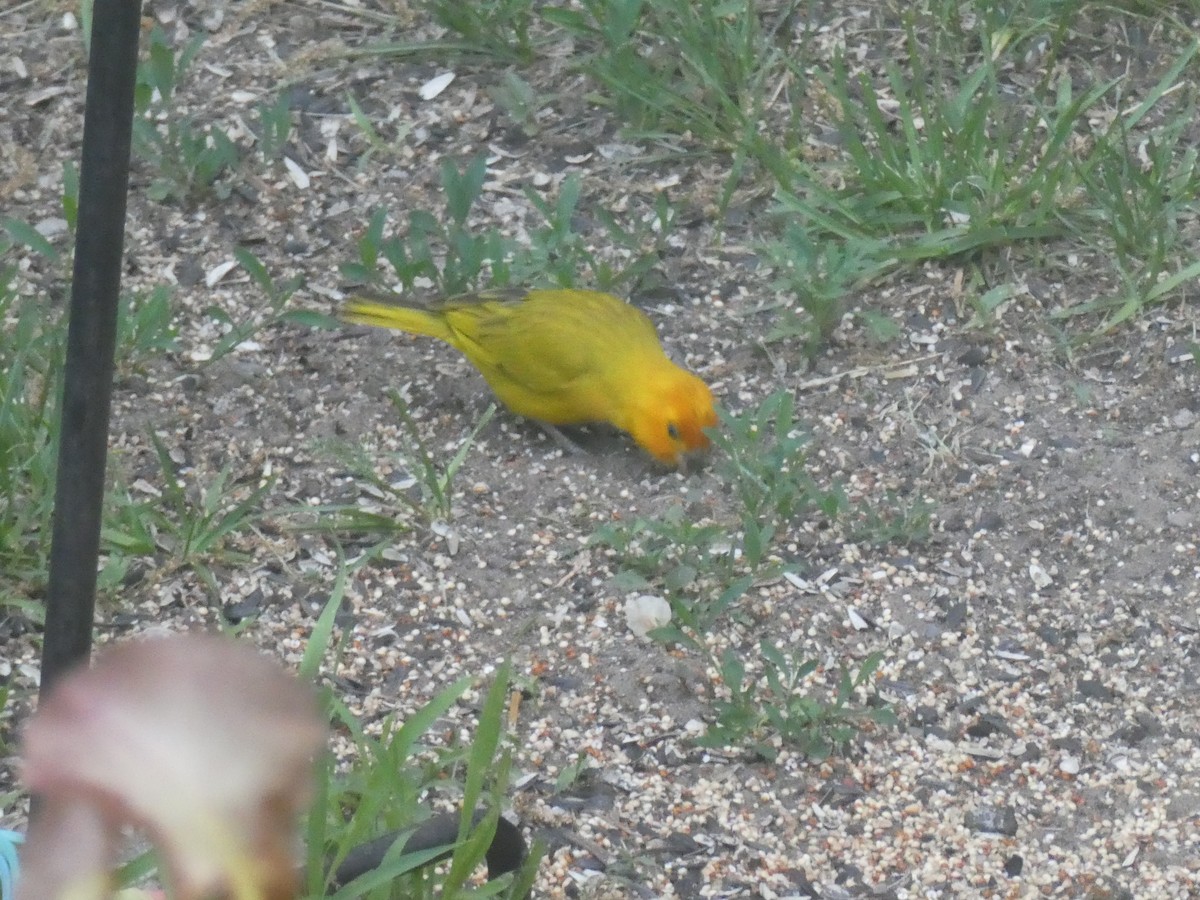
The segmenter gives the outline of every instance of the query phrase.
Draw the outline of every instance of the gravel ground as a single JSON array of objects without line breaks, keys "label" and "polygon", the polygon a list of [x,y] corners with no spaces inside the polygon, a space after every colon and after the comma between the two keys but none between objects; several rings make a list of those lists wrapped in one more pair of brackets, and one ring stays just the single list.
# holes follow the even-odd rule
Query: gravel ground
[{"label": "gravel ground", "polygon": [[[737,196],[722,244],[711,224],[721,162],[657,163],[648,147],[625,143],[553,57],[535,75],[560,87],[536,141],[522,139],[488,97],[499,73],[467,65],[436,100],[422,101],[417,90],[443,69],[422,63],[337,59],[335,50],[378,38],[377,26],[326,3],[297,3],[155,8],[165,27],[212,32],[181,98],[185,108],[248,141],[254,106],[288,82],[298,125],[290,153],[306,177],[247,162],[229,199],[163,206],[144,197],[152,172],[135,169],[126,286],[170,284],[181,349],[123,369],[115,394],[113,472],[136,491],[153,492],[160,477],[149,434],[160,436],[189,482],[203,486],[225,467],[246,487],[274,475],[268,506],[369,499],[336,442],[361,446],[390,483],[403,481],[402,430],[385,390],[401,391],[431,448],[453,453],[488,402],[484,383],[447,347],[390,333],[270,324],[237,352],[208,363],[223,328],[204,311],[215,304],[239,320],[262,313],[264,297],[232,262],[234,246],[248,246],[278,279],[304,275],[296,305],[332,312],[342,288],[336,264],[350,259],[371,207],[437,209],[440,162],[486,150],[494,161],[478,216],[519,236],[539,221],[520,188],[555,189],[570,172],[585,178],[580,228],[596,207],[649,216],[657,187],[671,184],[679,223],[657,273],[667,288],[641,298],[674,358],[699,372],[731,411],[751,408],[779,387],[793,391],[813,436],[809,474],[867,508],[926,499],[934,509],[929,539],[902,548],[851,541],[841,527],[813,518],[791,522],[775,551],[805,575],[754,586],[737,622],[710,637],[712,649],[751,648],[764,636],[830,668],[884,652],[876,687],[903,720],[899,731],[867,731],[843,753],[816,764],[783,747],[772,764],[744,753],[700,750],[688,739],[722,688],[698,654],[639,641],[626,626],[616,556],[588,542],[597,527],[682,507],[698,521],[719,521],[728,503],[713,472],[660,474],[618,434],[584,434],[588,455],[565,455],[536,428],[501,411],[483,431],[456,478],[452,520],[437,530],[419,522],[353,578],[341,619],[352,650],[330,679],[368,720],[417,707],[462,672],[484,673],[509,655],[531,687],[517,726],[521,779],[512,804],[526,829],[552,842],[537,888],[543,897],[1200,897],[1200,640],[1200,379],[1185,344],[1195,340],[1195,307],[1164,308],[1067,363],[1044,325],[1046,313],[1102,292],[1084,261],[1028,277],[991,330],[969,326],[960,272],[936,269],[880,287],[861,302],[894,318],[902,337],[879,346],[848,321],[809,369],[784,345],[762,345],[774,288],[748,252],[766,197]],[[0,192],[7,215],[37,224],[61,247],[60,164],[77,153],[83,82],[79,37],[65,5],[27,4],[0,16],[8,60],[0,77]],[[213,565],[226,613],[257,618],[245,634],[296,662],[339,562],[334,542],[267,521]],[[214,624],[220,609],[193,570],[147,559],[101,613],[101,636]],[[35,673],[30,639],[12,616],[3,622],[14,692],[28,691]],[[353,93],[390,146],[367,159],[345,102]],[[22,260],[22,275],[63,302],[58,273],[40,257]],[[589,768],[564,794],[553,792],[559,773],[586,756]]]}]

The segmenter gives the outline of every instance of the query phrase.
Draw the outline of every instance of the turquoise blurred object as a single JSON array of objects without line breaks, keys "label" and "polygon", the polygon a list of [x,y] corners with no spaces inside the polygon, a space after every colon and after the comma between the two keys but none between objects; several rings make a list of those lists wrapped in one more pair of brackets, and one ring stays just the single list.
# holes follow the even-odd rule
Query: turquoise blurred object
[{"label": "turquoise blurred object", "polygon": [[24,838],[22,834],[12,831],[0,829],[0,897],[4,900],[11,900],[15,895],[14,887],[19,871],[19,864],[16,851],[17,845],[23,842]]}]

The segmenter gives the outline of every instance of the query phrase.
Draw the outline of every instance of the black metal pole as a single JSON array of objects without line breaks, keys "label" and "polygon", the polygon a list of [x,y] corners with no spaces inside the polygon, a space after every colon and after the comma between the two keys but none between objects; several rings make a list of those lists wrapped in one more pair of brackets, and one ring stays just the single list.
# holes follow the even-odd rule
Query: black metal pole
[{"label": "black metal pole", "polygon": [[83,135],[75,254],[61,413],[60,443],[41,673],[41,691],[44,696],[66,670],[90,657],[117,320],[124,234],[141,0],[94,0]]}]

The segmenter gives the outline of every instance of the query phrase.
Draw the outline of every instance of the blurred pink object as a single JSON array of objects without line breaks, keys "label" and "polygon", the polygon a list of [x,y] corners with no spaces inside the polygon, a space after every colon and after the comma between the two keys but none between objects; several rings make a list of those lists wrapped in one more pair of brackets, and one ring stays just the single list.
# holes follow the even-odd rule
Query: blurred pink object
[{"label": "blurred pink object", "polygon": [[312,690],[249,645],[214,636],[186,635],[125,643],[102,653],[93,669],[74,672],[59,684],[25,729],[23,780],[39,796],[41,808],[31,823],[17,893],[18,900],[87,900],[111,896],[110,873],[123,826],[131,824],[147,829],[167,867],[172,896],[187,900],[219,894],[244,900],[295,897],[294,828],[311,786],[313,760],[325,740],[325,727]]}]

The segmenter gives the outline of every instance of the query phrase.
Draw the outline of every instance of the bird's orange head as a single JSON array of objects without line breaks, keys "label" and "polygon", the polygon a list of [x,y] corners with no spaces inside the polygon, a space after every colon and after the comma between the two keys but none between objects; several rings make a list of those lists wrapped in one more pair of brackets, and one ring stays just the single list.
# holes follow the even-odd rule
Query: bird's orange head
[{"label": "bird's orange head", "polygon": [[711,442],[703,430],[716,426],[718,421],[711,391],[702,380],[690,372],[672,366],[672,370],[661,378],[650,378],[639,393],[639,401],[625,428],[640,446],[662,463],[674,467],[682,466],[689,455],[708,448]]}]

